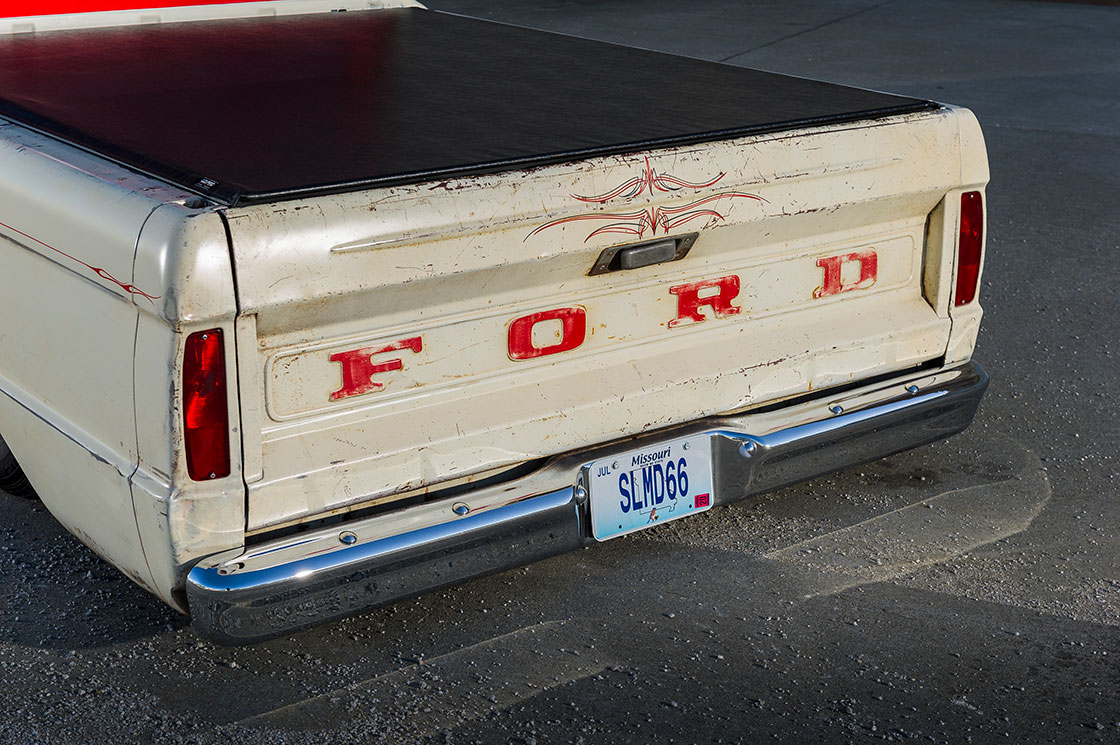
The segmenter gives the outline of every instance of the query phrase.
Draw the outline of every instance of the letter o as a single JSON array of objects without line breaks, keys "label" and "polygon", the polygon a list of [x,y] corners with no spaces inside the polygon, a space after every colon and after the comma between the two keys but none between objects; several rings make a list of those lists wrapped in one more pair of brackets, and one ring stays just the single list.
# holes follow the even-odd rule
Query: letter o
[{"label": "letter o", "polygon": [[[525,360],[555,354],[577,348],[584,342],[586,334],[586,310],[577,306],[533,313],[516,319],[509,325],[508,344],[508,355],[513,360]],[[536,347],[532,340],[532,331],[537,324],[548,320],[559,320],[562,325],[561,338],[557,343],[543,347]]]}]

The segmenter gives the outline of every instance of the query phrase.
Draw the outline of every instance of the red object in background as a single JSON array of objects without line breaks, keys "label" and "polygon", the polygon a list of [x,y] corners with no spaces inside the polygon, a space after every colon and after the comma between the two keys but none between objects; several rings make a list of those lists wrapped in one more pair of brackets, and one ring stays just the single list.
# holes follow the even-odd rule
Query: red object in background
[{"label": "red object in background", "polygon": [[19,17],[102,11],[147,9],[186,6],[229,4],[249,1],[247,0],[11,0],[0,4],[0,17]]},{"label": "red object in background", "polygon": [[186,341],[184,359],[183,387],[184,409],[185,451],[189,475],[192,480],[199,481],[227,477],[230,473],[230,455],[229,422],[223,337],[220,328],[191,334]]},{"label": "red object in background", "polygon": [[982,196],[977,190],[961,194],[961,211],[958,250],[958,263],[954,305],[958,307],[972,302],[976,297],[978,286],[978,279],[982,256],[984,216]]}]

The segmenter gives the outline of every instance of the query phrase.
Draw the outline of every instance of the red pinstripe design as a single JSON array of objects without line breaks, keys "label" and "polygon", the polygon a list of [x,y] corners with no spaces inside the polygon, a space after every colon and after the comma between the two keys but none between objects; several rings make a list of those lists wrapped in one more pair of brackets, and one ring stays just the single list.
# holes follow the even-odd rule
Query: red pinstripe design
[{"label": "red pinstripe design", "polygon": [[[766,201],[758,195],[742,192],[721,192],[675,207],[657,206],[622,212],[592,212],[560,218],[541,225],[527,235],[526,239],[552,227],[582,221],[595,221],[608,223],[593,230],[585,237],[584,242],[602,234],[615,233],[642,237],[648,232],[656,236],[659,231],[664,233],[697,219],[726,220],[725,215],[714,206],[722,200],[745,199]],[[602,205],[613,200],[630,200],[647,193],[652,196],[657,192],[671,192],[687,189],[699,190],[712,187],[727,174],[722,172],[706,182],[690,182],[669,174],[658,174],[650,164],[648,156],[642,173],[601,194],[590,196],[571,194],[573,198],[582,202]]]},{"label": "red pinstripe design", "polygon": [[87,268],[101,278],[114,284],[131,295],[144,297],[154,304],[154,300],[161,296],[152,296],[131,284],[120,281],[105,269],[94,266],[38,239],[6,223],[0,222],[0,226],[26,238],[66,258],[75,263]]}]

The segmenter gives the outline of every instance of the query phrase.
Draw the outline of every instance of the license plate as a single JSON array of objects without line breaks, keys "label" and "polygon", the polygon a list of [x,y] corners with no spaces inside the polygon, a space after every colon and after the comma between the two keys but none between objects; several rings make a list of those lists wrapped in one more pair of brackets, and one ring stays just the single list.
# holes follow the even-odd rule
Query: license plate
[{"label": "license plate", "polygon": [[592,462],[587,469],[593,537],[601,541],[707,510],[712,505],[712,470],[709,435],[699,435],[636,450],[608,459]]}]

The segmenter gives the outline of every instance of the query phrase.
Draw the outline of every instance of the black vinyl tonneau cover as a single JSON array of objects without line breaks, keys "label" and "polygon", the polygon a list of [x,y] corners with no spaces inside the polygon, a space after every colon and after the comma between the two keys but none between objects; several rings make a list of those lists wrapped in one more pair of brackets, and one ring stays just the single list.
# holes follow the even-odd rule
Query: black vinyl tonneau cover
[{"label": "black vinyl tonneau cover", "polygon": [[11,35],[0,39],[0,115],[227,204],[267,201],[568,161],[588,156],[723,139],[733,136],[898,114],[937,106],[930,102],[417,9],[396,9]]}]

